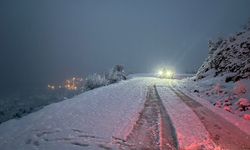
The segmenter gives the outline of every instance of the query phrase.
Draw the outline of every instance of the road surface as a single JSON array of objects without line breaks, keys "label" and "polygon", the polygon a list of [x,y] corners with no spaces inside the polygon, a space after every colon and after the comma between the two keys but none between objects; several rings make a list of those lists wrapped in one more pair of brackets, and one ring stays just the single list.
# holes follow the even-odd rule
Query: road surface
[{"label": "road surface", "polygon": [[72,99],[50,105],[39,111],[31,114],[19,120],[10,120],[0,125],[0,150],[23,149],[27,150],[32,149],[60,150],[71,149],[76,150],[85,149],[96,150],[100,149],[105,150],[113,149],[130,150],[209,150],[217,149],[250,150],[250,136],[230,122],[204,105],[196,99],[187,95],[182,89],[177,88],[178,80],[173,80],[159,79],[151,77],[138,77],[109,86],[96,89],[82,94]]}]

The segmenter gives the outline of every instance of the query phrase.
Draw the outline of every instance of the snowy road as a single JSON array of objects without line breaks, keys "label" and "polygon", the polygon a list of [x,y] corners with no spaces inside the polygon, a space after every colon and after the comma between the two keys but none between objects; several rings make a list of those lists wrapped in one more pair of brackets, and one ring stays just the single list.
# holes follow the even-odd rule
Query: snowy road
[{"label": "snowy road", "polygon": [[[228,121],[218,114],[212,111],[197,101],[191,98],[184,93],[180,90],[173,87],[176,83],[167,81],[162,87],[162,82],[158,89],[161,97],[166,104],[165,105],[172,114],[170,115],[173,120],[175,124],[175,129],[177,130],[177,134],[179,142],[179,146],[183,149],[201,149],[199,148],[208,149],[230,149],[234,150],[243,149],[250,149],[250,141],[249,143],[250,136]],[[184,131],[188,129],[195,134],[191,134]],[[188,142],[186,138],[190,138],[193,140]],[[171,106],[176,108],[171,111]],[[192,117],[192,121],[188,120]],[[169,95],[166,98],[166,93]]]},{"label": "snowy road", "polygon": [[171,88],[175,93],[186,105],[190,107],[200,120],[209,133],[209,137],[213,140],[213,142],[221,148],[224,149],[250,149],[250,144],[249,139],[250,141],[250,136],[245,133],[235,126],[227,121],[223,118],[202,105],[189,97],[182,92],[178,90]]},{"label": "snowy road", "polygon": [[178,149],[177,141],[176,137],[175,130],[172,124],[169,116],[166,111],[158,94],[155,86],[150,86],[149,88],[144,106],[142,110],[139,114],[138,120],[134,123],[133,129],[128,136],[127,136],[123,146],[120,148],[125,149],[147,149],[151,150],[166,149],[171,149],[173,150]]},{"label": "snowy road", "polygon": [[[242,130],[220,115],[215,112],[213,107],[208,107],[201,101],[189,96],[177,87],[179,80],[167,80],[150,77],[136,77],[129,80],[90,91],[68,100],[50,105],[37,112],[33,113],[18,120],[10,120],[0,125],[0,150],[7,150],[19,149],[24,150],[66,150],[71,149],[76,150],[85,149],[89,150],[128,149],[142,150],[146,149],[153,150],[169,150],[184,149],[188,150],[203,149],[230,149],[234,150],[243,149],[250,149],[250,136]],[[250,129],[250,125],[240,122],[238,124],[245,124],[247,129]]]}]

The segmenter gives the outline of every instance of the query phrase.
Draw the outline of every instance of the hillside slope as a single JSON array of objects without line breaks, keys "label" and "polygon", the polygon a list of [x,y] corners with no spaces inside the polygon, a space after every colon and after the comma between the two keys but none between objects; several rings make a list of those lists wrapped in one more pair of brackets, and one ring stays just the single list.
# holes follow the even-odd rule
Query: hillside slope
[{"label": "hillside slope", "polygon": [[246,25],[242,31],[237,33],[234,35],[227,38],[219,38],[215,41],[208,41],[209,54],[207,58],[201,66],[195,76],[191,78],[184,81],[183,87],[187,88],[189,92],[193,93],[199,97],[207,100],[216,107],[221,108],[230,113],[234,114],[247,120],[250,120],[250,23]]},{"label": "hillside slope", "polygon": [[209,49],[209,55],[197,72],[196,77],[198,80],[203,78],[210,77],[224,76],[226,82],[233,81],[237,81],[244,78],[249,78],[250,76],[250,25],[249,25],[245,27],[243,31],[239,32],[234,35],[227,38],[221,39],[223,38],[219,38],[215,41],[209,41],[208,45]]}]

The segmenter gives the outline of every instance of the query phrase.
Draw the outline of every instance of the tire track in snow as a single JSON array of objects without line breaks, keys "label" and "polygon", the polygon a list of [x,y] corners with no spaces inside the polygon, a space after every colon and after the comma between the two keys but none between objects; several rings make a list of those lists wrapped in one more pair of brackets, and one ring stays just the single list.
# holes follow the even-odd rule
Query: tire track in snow
[{"label": "tire track in snow", "polygon": [[212,150],[216,149],[216,144],[209,138],[209,134],[208,132],[200,120],[190,107],[185,104],[169,87],[161,83],[157,85],[157,90],[162,100],[163,104],[167,110],[170,117],[175,128],[178,140],[178,148],[181,150]]},{"label": "tire track in snow", "polygon": [[171,119],[164,106],[157,90],[156,85],[154,85],[154,89],[155,95],[158,100],[161,114],[160,120],[161,118],[161,150],[173,150],[178,149],[178,141],[174,126],[173,125]]},{"label": "tire track in snow", "polygon": [[167,113],[165,109],[159,96],[155,86],[151,87],[149,87],[145,103],[144,102],[144,107],[140,113],[139,117],[132,129],[131,133],[127,136],[125,141],[124,142],[121,147],[121,149],[125,149],[146,150],[173,150],[178,149],[178,145],[177,141],[174,127],[172,125],[170,118]]},{"label": "tire track in snow", "polygon": [[210,135],[210,137],[219,147],[223,149],[242,150],[250,150],[250,136],[220,116],[210,110],[188,96],[181,91],[174,88],[170,86],[170,88],[185,104],[189,106],[198,117],[200,119],[204,126],[206,128]]}]

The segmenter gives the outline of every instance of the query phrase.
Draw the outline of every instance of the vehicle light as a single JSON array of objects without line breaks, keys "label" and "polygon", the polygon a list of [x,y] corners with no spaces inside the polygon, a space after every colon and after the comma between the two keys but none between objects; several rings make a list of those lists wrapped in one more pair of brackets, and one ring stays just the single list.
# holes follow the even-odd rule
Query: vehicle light
[{"label": "vehicle light", "polygon": [[163,71],[161,69],[159,72],[158,70],[158,75],[162,75],[163,73]]},{"label": "vehicle light", "polygon": [[169,70],[166,72],[166,76],[169,77],[171,77],[173,74],[173,72]]}]

